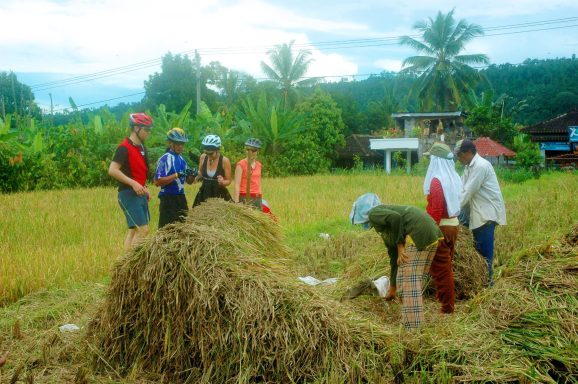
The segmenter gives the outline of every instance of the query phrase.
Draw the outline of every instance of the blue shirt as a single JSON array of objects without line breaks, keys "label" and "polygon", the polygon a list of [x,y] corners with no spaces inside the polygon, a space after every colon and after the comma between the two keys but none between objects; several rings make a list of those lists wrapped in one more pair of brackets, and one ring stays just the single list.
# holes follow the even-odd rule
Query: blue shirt
[{"label": "blue shirt", "polygon": [[[187,168],[187,164],[184,158],[180,155],[170,150],[159,158],[157,165],[155,176],[155,180],[159,179],[159,178],[168,176],[178,172],[184,172]],[[170,183],[162,187],[161,187],[158,197],[168,194],[173,195],[185,194],[184,187],[186,177],[183,176],[176,179]]]}]

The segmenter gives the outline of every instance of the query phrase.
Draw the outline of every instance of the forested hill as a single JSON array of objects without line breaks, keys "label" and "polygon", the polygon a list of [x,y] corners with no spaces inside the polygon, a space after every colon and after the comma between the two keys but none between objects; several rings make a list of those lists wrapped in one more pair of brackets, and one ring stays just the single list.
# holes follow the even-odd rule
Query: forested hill
[{"label": "forested hill", "polygon": [[578,107],[578,60],[574,54],[572,58],[566,58],[546,60],[526,60],[520,65],[503,64],[499,65],[493,65],[482,71],[485,75],[494,90],[494,95],[506,94],[517,101],[525,100],[528,106],[522,110],[514,114],[514,120],[519,123],[526,124],[532,124],[564,113],[574,107]]},{"label": "forested hill", "polygon": [[[464,103],[463,109],[468,110],[476,103],[475,99],[481,100],[481,94],[492,88],[495,99],[504,95],[505,108],[512,111],[514,122],[525,125],[552,118],[578,106],[578,60],[575,55],[571,58],[564,58],[544,60],[528,59],[521,64],[510,64],[492,65],[481,71],[489,82],[478,86],[468,104]],[[350,132],[365,133],[381,129],[388,120],[391,113],[404,111],[415,112],[420,111],[419,105],[411,102],[408,96],[413,79],[392,73],[384,72],[363,80],[323,84],[322,88],[329,92],[342,110],[344,122]],[[512,107],[526,104],[519,110]]]}]

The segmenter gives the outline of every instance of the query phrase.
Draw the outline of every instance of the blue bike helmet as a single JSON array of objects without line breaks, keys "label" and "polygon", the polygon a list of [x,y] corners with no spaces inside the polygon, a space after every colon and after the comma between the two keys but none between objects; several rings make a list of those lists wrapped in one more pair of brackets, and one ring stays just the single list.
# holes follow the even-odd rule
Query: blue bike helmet
[{"label": "blue bike helmet", "polygon": [[177,143],[187,143],[188,141],[187,135],[183,129],[178,127],[174,127],[176,128],[173,128],[167,132],[167,140]]}]

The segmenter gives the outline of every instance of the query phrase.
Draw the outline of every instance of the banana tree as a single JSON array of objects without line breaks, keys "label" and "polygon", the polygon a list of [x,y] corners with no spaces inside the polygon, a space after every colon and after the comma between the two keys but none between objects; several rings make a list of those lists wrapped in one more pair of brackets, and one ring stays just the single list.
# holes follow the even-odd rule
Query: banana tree
[{"label": "banana tree", "polygon": [[280,101],[272,102],[268,101],[264,92],[259,97],[256,106],[250,98],[245,99],[242,104],[242,112],[238,123],[244,135],[259,138],[263,143],[263,152],[275,155],[279,153],[282,148],[284,143],[288,142],[297,137],[303,130],[303,117],[292,110],[287,110],[281,106]]}]

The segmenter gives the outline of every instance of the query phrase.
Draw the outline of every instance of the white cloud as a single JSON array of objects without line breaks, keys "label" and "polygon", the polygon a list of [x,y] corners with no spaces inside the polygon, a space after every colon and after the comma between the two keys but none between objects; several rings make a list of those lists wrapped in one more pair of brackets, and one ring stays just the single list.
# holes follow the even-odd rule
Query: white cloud
[{"label": "white cloud", "polygon": [[375,66],[382,69],[381,70],[399,72],[402,68],[402,61],[404,60],[386,59],[382,59],[374,62]]},{"label": "white cloud", "polygon": [[[578,14],[578,2],[567,0],[536,1],[532,0],[465,0],[458,4],[449,0],[416,0],[400,5],[382,0],[366,0],[362,2],[317,0],[312,2],[301,0],[288,1],[270,0],[0,0],[0,16],[3,32],[0,36],[0,71],[64,73],[75,75],[91,74],[130,65],[125,73],[103,78],[98,82],[140,88],[149,75],[160,70],[160,58],[169,51],[173,54],[187,52],[191,58],[195,48],[202,52],[203,64],[219,60],[225,67],[246,72],[258,78],[264,78],[259,62],[268,60],[267,48],[294,40],[297,47],[308,46],[315,59],[308,76],[337,76],[386,70],[398,71],[404,58],[416,54],[410,48],[398,46],[395,42],[376,47],[363,46],[329,50],[311,48],[311,42],[320,42],[391,37],[416,33],[411,28],[416,21],[435,16],[438,10],[446,12],[455,7],[455,17],[488,27],[568,17]],[[519,62],[527,58],[567,57],[578,50],[577,28],[513,35],[488,36],[474,39],[467,49],[468,53],[486,53],[494,63]],[[133,65],[150,60],[151,64],[137,71]]]}]

